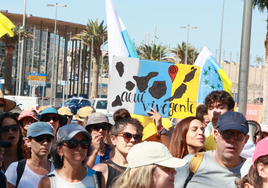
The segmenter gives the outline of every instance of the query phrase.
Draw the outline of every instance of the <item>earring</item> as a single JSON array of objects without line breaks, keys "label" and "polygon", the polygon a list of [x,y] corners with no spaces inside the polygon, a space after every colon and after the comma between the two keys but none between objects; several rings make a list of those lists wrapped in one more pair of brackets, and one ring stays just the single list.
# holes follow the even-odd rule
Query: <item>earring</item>
[{"label": "earring", "polygon": [[62,156],[60,156],[60,162],[62,162]]}]

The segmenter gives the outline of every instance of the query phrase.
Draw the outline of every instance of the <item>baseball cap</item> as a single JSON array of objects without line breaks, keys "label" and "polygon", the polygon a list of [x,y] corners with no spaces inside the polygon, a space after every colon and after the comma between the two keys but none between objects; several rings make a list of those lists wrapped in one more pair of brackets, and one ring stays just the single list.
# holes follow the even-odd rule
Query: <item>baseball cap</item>
[{"label": "baseball cap", "polygon": [[88,126],[93,125],[97,125],[101,123],[105,123],[109,125],[109,130],[111,127],[111,123],[110,125],[108,117],[104,114],[99,112],[94,112],[96,113],[93,113],[89,115],[88,116],[86,124],[84,122],[85,128]]},{"label": "baseball cap", "polygon": [[44,108],[46,109],[42,110],[39,120],[40,121],[42,121],[43,116],[46,114],[57,114],[59,118],[60,126],[60,127],[66,125],[68,120],[67,121],[67,117],[64,116],[59,114],[57,110],[53,107],[47,107],[49,108]]},{"label": "baseball cap", "polygon": [[236,130],[241,132],[245,134],[247,134],[249,130],[248,125],[248,123],[244,115],[238,112],[229,111],[221,115],[218,120],[217,123],[216,129],[220,130],[218,131],[232,130]]},{"label": "baseball cap", "polygon": [[58,129],[57,136],[57,141],[59,142],[63,141],[67,141],[71,139],[77,134],[81,132],[85,134],[88,138],[90,142],[92,139],[92,137],[91,136],[83,126],[76,124],[69,124],[67,125],[66,125]]},{"label": "baseball cap", "polygon": [[33,111],[25,111],[21,112],[21,113],[18,118],[18,121],[20,121],[24,118],[26,117],[30,117],[34,119],[36,121],[37,121],[39,120],[35,118],[35,115]]},{"label": "baseball cap", "polygon": [[11,143],[9,142],[5,142],[7,141],[0,140],[0,147],[5,148],[11,146]]},{"label": "baseball cap", "polygon": [[189,162],[188,161],[181,159],[173,157],[170,153],[167,147],[161,143],[157,142],[147,141],[140,143],[133,146],[130,150],[127,156],[128,166],[128,168],[135,168],[148,165],[155,164],[166,167],[171,168],[178,168],[183,166],[187,164]]},{"label": "baseball cap", "polygon": [[42,135],[48,134],[49,135],[55,136],[53,132],[53,128],[49,123],[43,122],[36,122],[29,125],[29,126],[27,130],[27,135],[28,139],[30,137],[36,137]]},{"label": "baseball cap", "polygon": [[252,157],[253,163],[253,167],[255,168],[254,164],[256,160],[260,157],[268,155],[267,144],[268,146],[268,137],[267,137],[263,139],[258,142],[256,146]]}]

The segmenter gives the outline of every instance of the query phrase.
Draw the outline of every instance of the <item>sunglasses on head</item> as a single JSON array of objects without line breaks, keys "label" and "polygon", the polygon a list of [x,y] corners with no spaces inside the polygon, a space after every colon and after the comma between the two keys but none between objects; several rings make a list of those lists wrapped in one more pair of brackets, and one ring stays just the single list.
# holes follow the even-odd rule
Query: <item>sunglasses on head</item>
[{"label": "sunglasses on head", "polygon": [[43,116],[42,120],[45,122],[47,122],[51,121],[51,119],[55,122],[59,120],[59,117],[57,116]]},{"label": "sunglasses on head", "polygon": [[105,131],[109,129],[109,126],[107,125],[94,125],[92,126],[93,130],[99,131],[101,128],[104,132]]},{"label": "sunglasses on head", "polygon": [[1,128],[1,132],[4,133],[8,133],[10,128],[13,132],[17,132],[19,129],[19,125],[17,124],[13,124],[15,125],[7,126],[2,126]]},{"label": "sunglasses on head", "polygon": [[36,142],[40,142],[44,141],[45,138],[47,142],[52,142],[54,138],[52,135],[39,135],[41,136],[33,137],[33,138]]},{"label": "sunglasses on head", "polygon": [[126,143],[130,142],[130,141],[133,137],[135,141],[140,142],[141,142],[142,138],[142,136],[137,134],[132,134],[128,132],[124,132],[122,133],[121,133],[117,136],[122,136],[124,138],[125,142],[128,142]]},{"label": "sunglasses on head", "polygon": [[76,141],[78,140],[73,139],[63,142],[66,143],[68,148],[73,149],[77,148],[78,144],[80,144],[81,148],[84,149],[88,149],[90,146],[90,141],[86,140]]}]

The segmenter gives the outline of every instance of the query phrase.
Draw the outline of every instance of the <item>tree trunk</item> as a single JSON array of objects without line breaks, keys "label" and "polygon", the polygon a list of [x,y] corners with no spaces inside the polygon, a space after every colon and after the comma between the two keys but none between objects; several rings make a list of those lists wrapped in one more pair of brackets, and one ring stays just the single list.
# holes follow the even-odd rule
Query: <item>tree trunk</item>
[{"label": "tree trunk", "polygon": [[264,43],[265,45],[265,68],[264,72],[263,89],[263,106],[262,119],[262,123],[264,124],[268,124],[268,115],[267,117],[268,111],[268,84],[267,86],[268,82],[268,30],[266,36]]},{"label": "tree trunk", "polygon": [[12,89],[12,68],[13,60],[13,56],[15,49],[16,48],[12,45],[6,45],[5,50],[6,59],[5,62],[5,73],[4,71],[5,77],[4,76],[5,80],[4,89],[4,94],[10,95],[13,94]]},{"label": "tree trunk", "polygon": [[95,59],[95,61],[93,63],[93,74],[92,81],[91,94],[90,98],[93,99],[93,98],[97,98],[98,92],[98,85],[99,69],[99,62],[100,56],[96,56]]}]

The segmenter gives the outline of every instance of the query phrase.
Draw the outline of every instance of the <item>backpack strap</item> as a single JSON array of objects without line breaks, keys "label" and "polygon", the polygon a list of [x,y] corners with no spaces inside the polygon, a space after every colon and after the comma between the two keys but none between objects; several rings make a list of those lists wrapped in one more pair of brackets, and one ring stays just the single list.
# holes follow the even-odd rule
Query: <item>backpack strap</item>
[{"label": "backpack strap", "polygon": [[19,183],[24,171],[26,163],[26,159],[21,159],[23,160],[18,161],[18,165],[16,171],[17,169],[17,175],[16,186],[15,187],[17,188]]},{"label": "backpack strap", "polygon": [[200,152],[193,154],[193,155],[190,165],[190,173],[186,180],[185,181],[184,188],[186,188],[186,187],[188,183],[192,178],[198,169],[202,161],[204,154],[204,152]]}]

